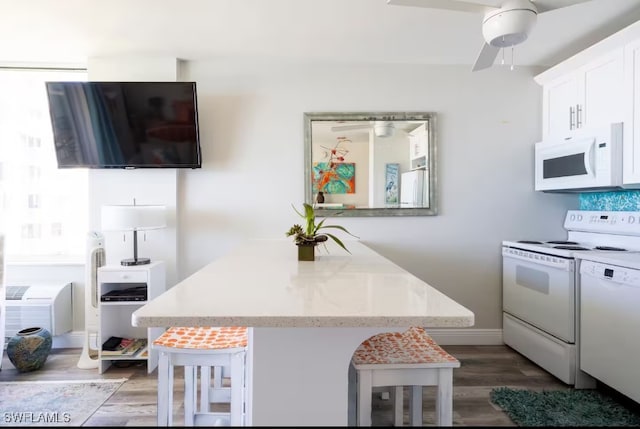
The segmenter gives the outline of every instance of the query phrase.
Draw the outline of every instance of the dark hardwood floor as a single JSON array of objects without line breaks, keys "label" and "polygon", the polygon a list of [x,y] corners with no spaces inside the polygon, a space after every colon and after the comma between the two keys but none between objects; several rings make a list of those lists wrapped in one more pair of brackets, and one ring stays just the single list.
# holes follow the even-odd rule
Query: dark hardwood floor
[{"label": "dark hardwood floor", "polygon": [[[443,346],[446,350],[460,360],[462,366],[454,371],[453,426],[515,426],[504,412],[490,402],[489,395],[491,389],[503,386],[532,389],[565,389],[569,387],[558,380],[507,346]],[[156,373],[147,374],[145,363],[124,368],[111,367],[102,376],[95,370],[83,370],[76,367],[80,349],[57,349],[52,352],[43,369],[29,373],[19,374],[4,353],[0,381],[37,380],[78,380],[102,378],[128,378],[124,385],[88,419],[84,426],[156,426]],[[373,423],[377,426],[392,426],[391,401],[380,399],[380,395],[374,395]],[[434,408],[433,387],[424,387],[424,426],[433,426],[433,412]],[[175,424],[182,424],[182,372],[176,368],[175,419]],[[405,400],[405,415],[407,405]]]}]

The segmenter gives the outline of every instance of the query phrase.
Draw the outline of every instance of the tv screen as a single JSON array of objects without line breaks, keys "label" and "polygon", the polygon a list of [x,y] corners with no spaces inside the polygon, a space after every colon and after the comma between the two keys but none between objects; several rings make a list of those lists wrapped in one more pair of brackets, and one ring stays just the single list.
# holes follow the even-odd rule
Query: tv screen
[{"label": "tv screen", "polygon": [[58,168],[201,168],[201,162],[195,82],[47,82],[46,87],[52,124]]}]

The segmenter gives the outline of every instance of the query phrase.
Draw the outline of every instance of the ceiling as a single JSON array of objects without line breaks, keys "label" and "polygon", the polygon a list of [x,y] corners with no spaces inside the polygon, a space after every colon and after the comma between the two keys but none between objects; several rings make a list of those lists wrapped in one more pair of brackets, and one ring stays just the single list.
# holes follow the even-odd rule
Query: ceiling
[{"label": "ceiling", "polygon": [[[88,57],[134,55],[170,56],[187,60],[233,58],[274,61],[441,64],[473,64],[483,43],[480,14],[387,5],[385,0],[25,0],[0,0],[0,65],[9,65],[27,62],[84,63]],[[514,49],[515,65],[551,66],[640,19],[640,0],[593,0],[542,14],[529,39]],[[496,5],[500,0],[466,1]]]}]

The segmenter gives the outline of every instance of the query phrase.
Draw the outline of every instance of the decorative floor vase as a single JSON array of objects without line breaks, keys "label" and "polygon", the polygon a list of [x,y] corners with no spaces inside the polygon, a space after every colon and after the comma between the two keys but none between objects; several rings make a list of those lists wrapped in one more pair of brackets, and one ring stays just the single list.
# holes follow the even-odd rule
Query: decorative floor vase
[{"label": "decorative floor vase", "polygon": [[314,261],[315,259],[315,244],[313,245],[298,245],[298,260],[301,261]]},{"label": "decorative floor vase", "polygon": [[38,327],[34,327],[24,329],[20,331],[8,341],[7,348],[7,354],[11,362],[19,372],[27,372],[40,369],[44,364],[52,348],[52,337],[50,333],[47,329]]}]

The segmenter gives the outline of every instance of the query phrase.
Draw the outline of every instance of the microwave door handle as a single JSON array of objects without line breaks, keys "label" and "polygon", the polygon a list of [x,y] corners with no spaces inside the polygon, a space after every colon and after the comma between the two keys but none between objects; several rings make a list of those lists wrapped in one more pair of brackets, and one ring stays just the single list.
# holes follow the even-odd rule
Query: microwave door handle
[{"label": "microwave door handle", "polygon": [[590,177],[595,177],[595,166],[594,168],[595,160],[595,155],[594,150],[595,144],[595,140],[590,144],[589,143],[588,148],[585,152],[584,161],[585,170]]}]

